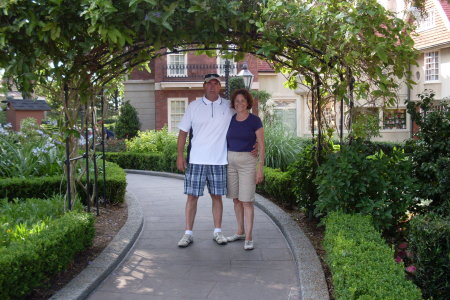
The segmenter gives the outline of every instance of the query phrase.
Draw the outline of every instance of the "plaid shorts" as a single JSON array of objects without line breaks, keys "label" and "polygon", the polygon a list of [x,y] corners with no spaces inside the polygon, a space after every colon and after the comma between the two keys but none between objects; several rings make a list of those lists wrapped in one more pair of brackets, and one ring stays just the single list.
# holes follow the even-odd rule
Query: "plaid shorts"
[{"label": "plaid shorts", "polygon": [[210,194],[215,195],[226,195],[227,191],[227,165],[210,165],[188,164],[185,174],[184,187],[184,194],[196,196],[203,196],[205,184],[207,184],[208,190]]}]

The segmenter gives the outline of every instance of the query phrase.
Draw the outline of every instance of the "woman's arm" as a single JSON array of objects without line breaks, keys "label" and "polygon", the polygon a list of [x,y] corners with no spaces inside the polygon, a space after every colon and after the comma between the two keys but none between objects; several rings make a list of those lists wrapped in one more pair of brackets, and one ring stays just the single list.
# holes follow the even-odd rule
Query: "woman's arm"
[{"label": "woman's arm", "polygon": [[261,127],[255,132],[256,134],[258,148],[258,152],[259,156],[256,173],[256,184],[257,184],[261,183],[264,179],[264,170],[263,170],[265,159],[265,154],[264,133],[264,129]]}]

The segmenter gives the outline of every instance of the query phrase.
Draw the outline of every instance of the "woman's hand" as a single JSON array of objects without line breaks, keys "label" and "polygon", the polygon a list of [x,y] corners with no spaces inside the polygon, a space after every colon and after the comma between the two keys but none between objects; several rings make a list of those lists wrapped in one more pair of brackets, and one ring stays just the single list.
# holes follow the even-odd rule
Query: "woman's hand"
[{"label": "woman's hand", "polygon": [[256,175],[256,184],[259,184],[263,182],[264,178],[263,168],[258,166],[257,168]]}]

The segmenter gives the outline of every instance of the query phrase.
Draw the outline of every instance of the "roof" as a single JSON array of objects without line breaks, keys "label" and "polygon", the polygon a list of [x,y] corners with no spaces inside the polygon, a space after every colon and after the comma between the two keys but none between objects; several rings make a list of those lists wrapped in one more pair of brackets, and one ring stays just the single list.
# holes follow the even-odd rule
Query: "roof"
[{"label": "roof", "polygon": [[51,110],[50,106],[43,100],[6,100],[2,102],[5,102],[12,106],[15,110],[24,111],[47,111]]},{"label": "roof", "polygon": [[448,0],[440,0],[440,3],[444,12],[449,20],[450,20],[450,4],[446,1]]},{"label": "roof", "polygon": [[418,28],[417,35],[413,36],[415,44],[415,48],[422,51],[433,48],[439,48],[446,47],[450,41],[450,6],[447,0],[427,0],[425,3],[425,10],[428,12],[434,12],[434,14],[430,16],[435,18],[431,27],[422,29]]},{"label": "roof", "polygon": [[258,72],[274,72],[274,70],[272,66],[266,61],[259,59],[258,60]]}]

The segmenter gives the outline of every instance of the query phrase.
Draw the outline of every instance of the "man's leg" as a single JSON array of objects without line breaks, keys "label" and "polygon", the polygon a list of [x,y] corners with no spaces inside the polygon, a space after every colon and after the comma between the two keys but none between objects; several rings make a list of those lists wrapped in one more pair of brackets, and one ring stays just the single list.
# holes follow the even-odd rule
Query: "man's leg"
[{"label": "man's leg", "polygon": [[185,212],[186,222],[185,227],[186,225],[185,230],[189,230],[192,231],[193,229],[196,213],[197,209],[197,205],[198,199],[199,197],[191,195],[188,195],[186,205]]},{"label": "man's leg", "polygon": [[178,243],[178,247],[186,247],[193,242],[193,233],[192,231],[194,224],[197,208],[197,204],[199,196],[203,195],[204,186],[206,182],[206,178],[204,170],[204,166],[200,165],[194,165],[188,164],[186,171],[184,185],[184,192],[188,195],[185,208],[185,233],[181,239]]},{"label": "man's leg", "polygon": [[222,196],[220,195],[211,195],[212,201],[212,211],[214,223],[214,227],[217,228],[221,228],[222,221],[223,207]]}]

